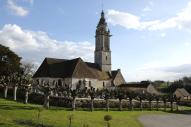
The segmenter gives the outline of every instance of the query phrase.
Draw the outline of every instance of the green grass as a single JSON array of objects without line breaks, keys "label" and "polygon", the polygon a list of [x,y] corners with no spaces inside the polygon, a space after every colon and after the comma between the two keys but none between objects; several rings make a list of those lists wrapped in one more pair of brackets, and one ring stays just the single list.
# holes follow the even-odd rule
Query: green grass
[{"label": "green grass", "polygon": [[[112,116],[112,120],[110,121],[111,125],[111,127],[142,127],[141,123],[136,119],[141,115],[148,114],[162,114],[165,112],[159,111],[121,111],[123,112],[117,111],[112,111],[108,112],[104,111],[96,111],[92,112],[86,111],[77,111],[73,112],[62,108],[56,108],[54,107],[48,110],[43,110],[41,113],[41,117],[40,121],[47,125],[51,125],[54,127],[68,127],[68,122],[69,122],[67,118],[68,115],[73,114],[74,116],[73,120],[72,121],[72,127],[83,127],[83,124],[87,124],[91,127],[105,127],[105,123],[103,119],[104,115],[108,114]],[[20,103],[17,102],[0,99],[0,127],[32,127],[29,124],[31,120],[33,124],[37,124],[39,123],[37,118],[38,114],[38,108],[42,106],[27,104],[27,105]],[[26,123],[28,119],[29,123]]]}]

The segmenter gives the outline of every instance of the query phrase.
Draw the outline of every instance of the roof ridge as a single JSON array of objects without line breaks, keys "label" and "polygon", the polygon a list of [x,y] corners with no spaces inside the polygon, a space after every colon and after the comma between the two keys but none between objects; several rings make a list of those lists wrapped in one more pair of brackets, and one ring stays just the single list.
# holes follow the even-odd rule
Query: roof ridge
[{"label": "roof ridge", "polygon": [[77,60],[77,62],[72,73],[72,78],[74,74],[75,74],[77,66],[79,65],[81,59],[81,61],[83,61],[80,57],[72,60],[75,60],[73,61]]}]

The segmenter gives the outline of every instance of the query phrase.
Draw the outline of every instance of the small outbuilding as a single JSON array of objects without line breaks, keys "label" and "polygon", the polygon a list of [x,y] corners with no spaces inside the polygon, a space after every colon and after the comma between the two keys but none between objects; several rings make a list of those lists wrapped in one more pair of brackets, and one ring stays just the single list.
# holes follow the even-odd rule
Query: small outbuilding
[{"label": "small outbuilding", "polygon": [[176,95],[176,97],[180,97],[181,100],[190,100],[191,98],[190,94],[186,91],[187,90],[183,88],[179,88],[175,90],[177,91],[174,92],[174,95]]},{"label": "small outbuilding", "polygon": [[150,82],[144,81],[143,82],[129,83],[119,85],[118,88],[125,90],[129,90],[139,93],[143,93],[158,94],[156,95],[160,94]]}]

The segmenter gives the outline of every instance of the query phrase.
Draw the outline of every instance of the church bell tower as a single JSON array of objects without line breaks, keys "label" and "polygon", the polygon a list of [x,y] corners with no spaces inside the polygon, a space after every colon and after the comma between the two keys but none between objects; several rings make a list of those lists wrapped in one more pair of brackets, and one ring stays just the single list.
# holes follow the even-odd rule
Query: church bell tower
[{"label": "church bell tower", "polygon": [[95,40],[95,63],[99,64],[102,71],[111,72],[111,58],[110,41],[110,37],[111,37],[109,29],[107,29],[107,24],[105,20],[104,14],[103,10],[101,13],[101,17],[99,22],[97,26]]}]

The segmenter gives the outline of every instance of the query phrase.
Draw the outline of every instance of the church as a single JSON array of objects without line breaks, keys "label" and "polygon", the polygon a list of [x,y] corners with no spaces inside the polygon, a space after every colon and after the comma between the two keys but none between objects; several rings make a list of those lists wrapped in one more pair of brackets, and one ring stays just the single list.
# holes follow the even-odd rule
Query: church
[{"label": "church", "polygon": [[107,27],[107,24],[105,18],[103,10],[101,13],[101,17],[98,24],[96,29],[95,42],[94,63],[84,61],[84,60],[80,58],[68,59],[46,58],[44,60],[40,66],[37,70],[33,77],[34,79],[35,80],[41,83],[48,81],[53,83],[55,85],[69,85],[72,89],[76,89],[78,87],[84,87],[88,88],[92,87],[96,89],[111,88],[113,88],[120,85],[125,83],[125,80],[120,70],[121,69],[113,70],[112,71],[111,55],[110,42],[110,38],[111,36],[110,31]]}]

